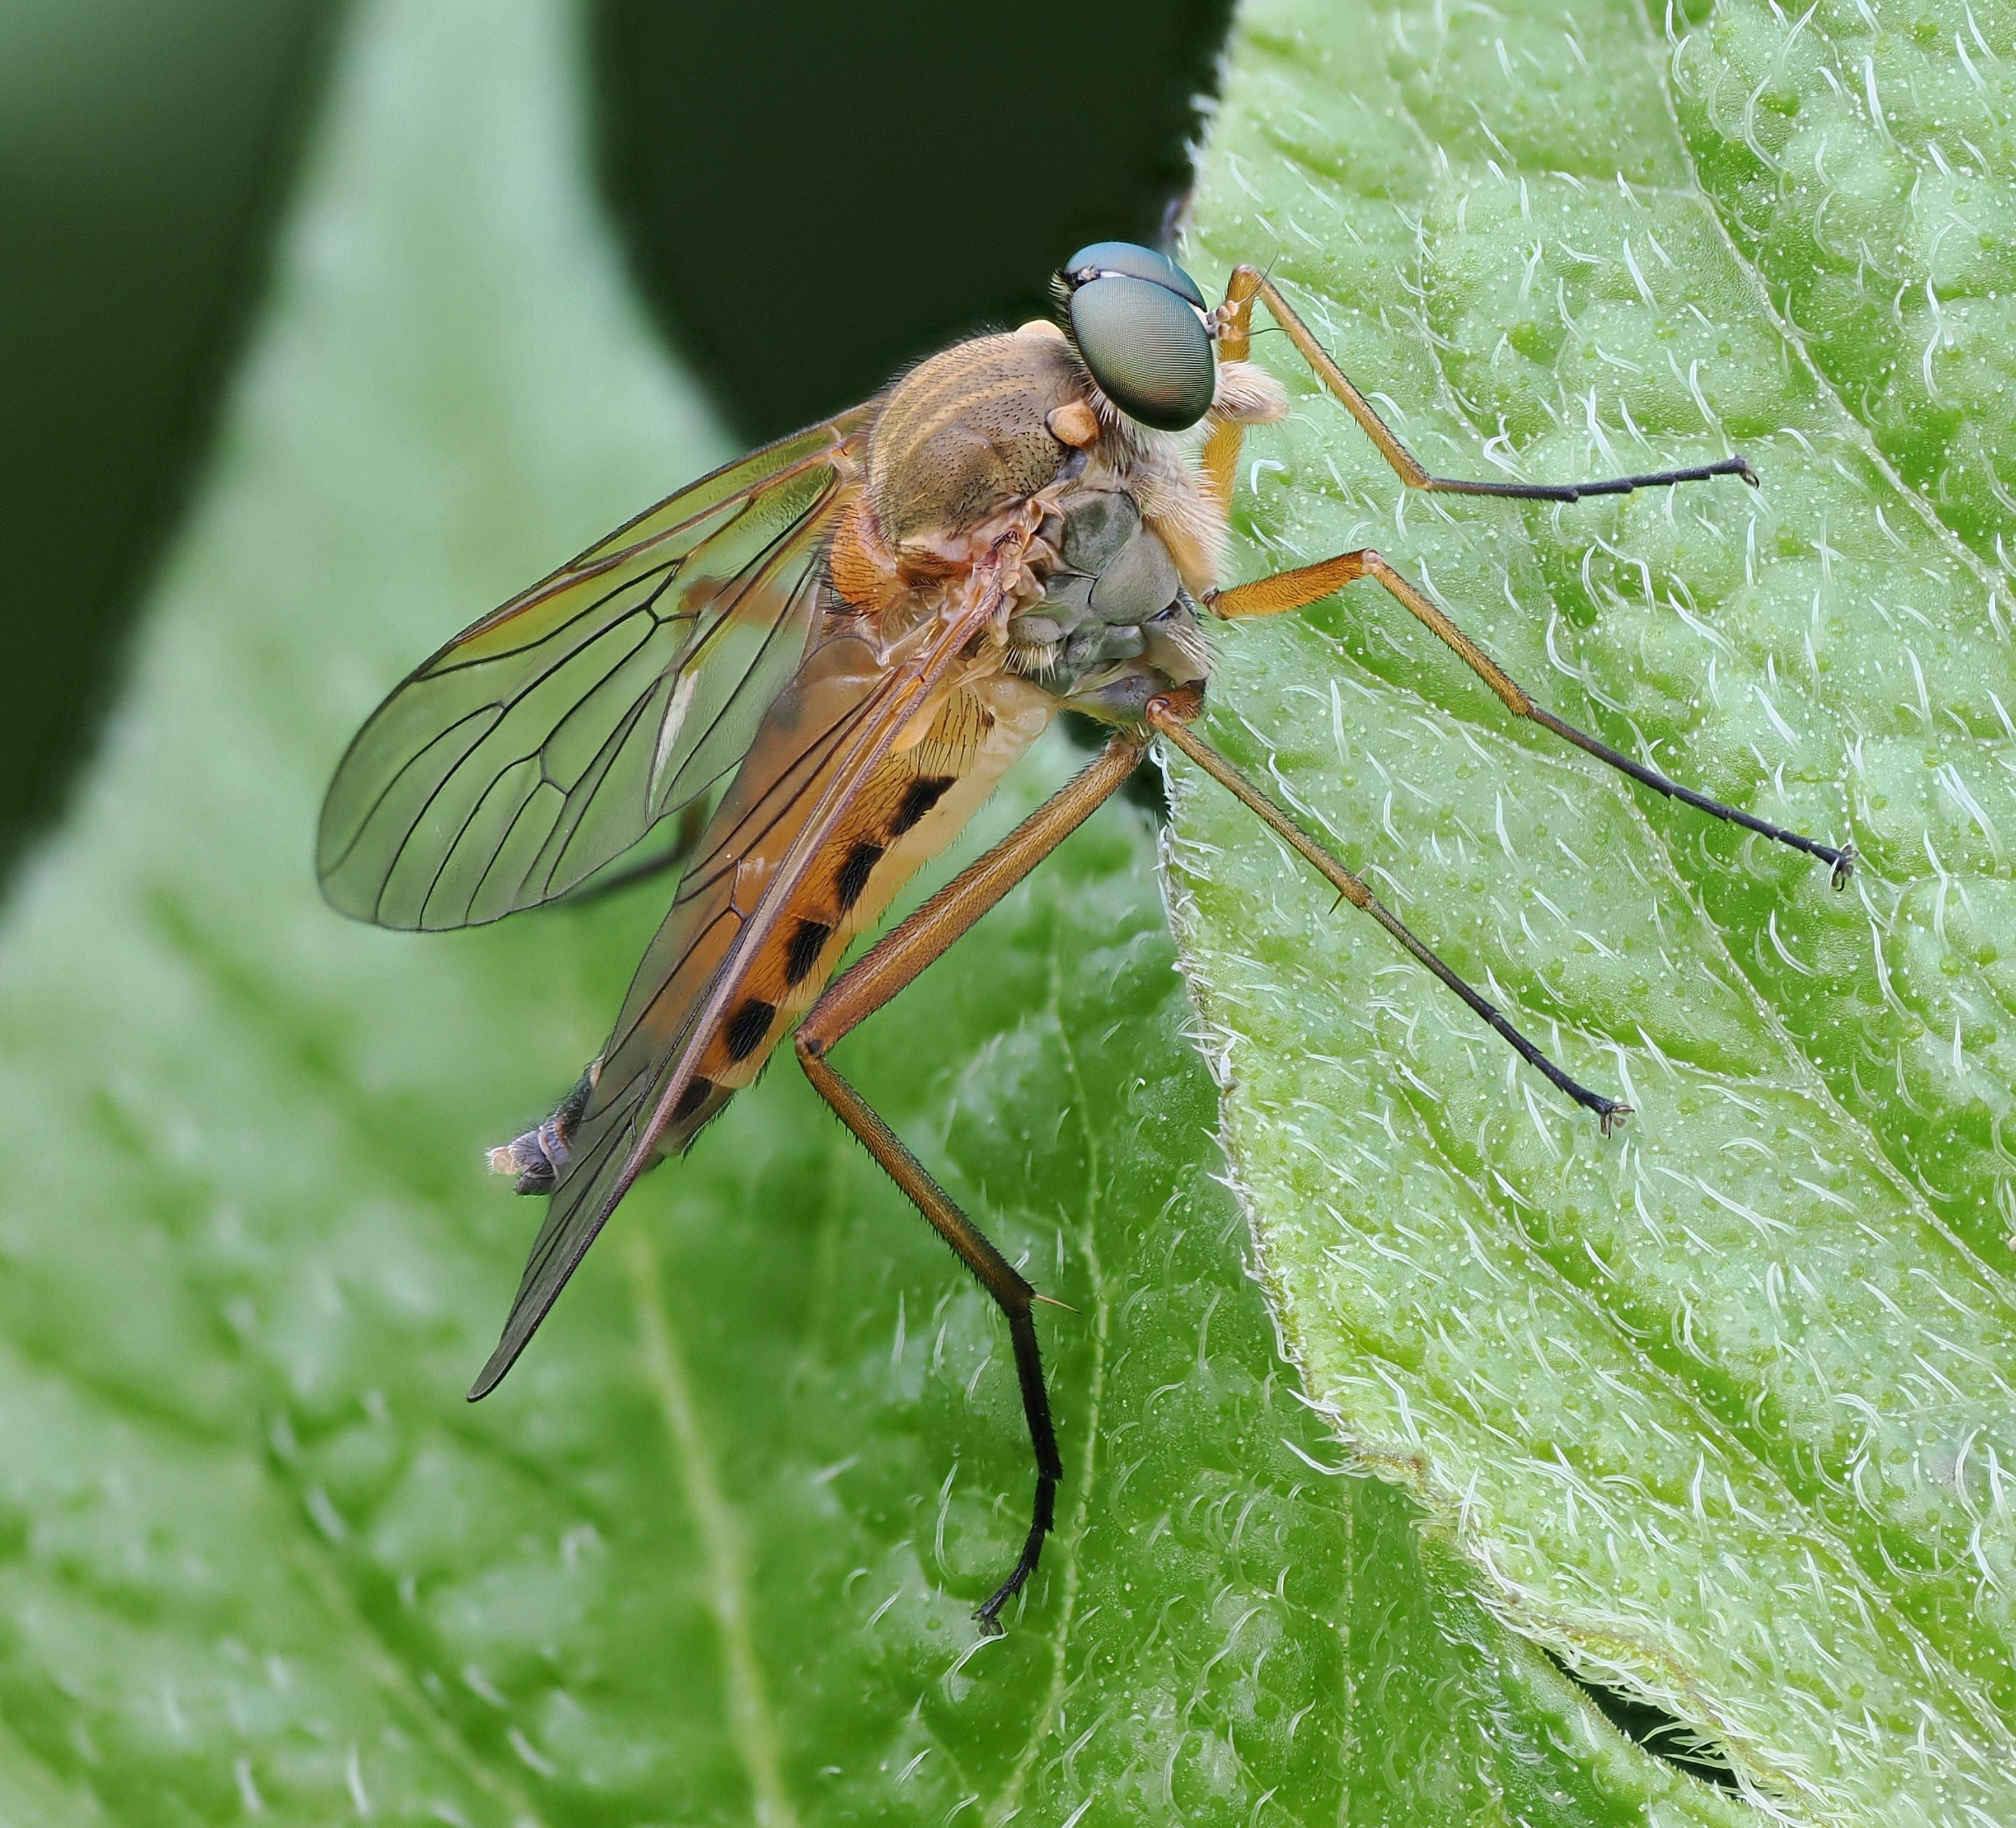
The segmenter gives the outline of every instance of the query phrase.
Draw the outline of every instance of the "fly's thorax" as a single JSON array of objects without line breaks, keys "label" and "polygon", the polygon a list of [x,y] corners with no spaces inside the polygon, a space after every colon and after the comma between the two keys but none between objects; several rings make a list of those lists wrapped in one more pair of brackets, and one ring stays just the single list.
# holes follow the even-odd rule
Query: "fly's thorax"
[{"label": "fly's thorax", "polygon": [[1041,598],[1022,608],[1007,624],[1009,668],[1042,684],[1060,700],[1083,700],[1086,708],[1131,716],[1154,692],[1203,679],[1208,666],[1193,604],[1185,589],[1175,559],[1131,490],[1109,473],[1060,491],[1042,528],[1032,570],[1042,584]]},{"label": "fly's thorax", "polygon": [[1049,326],[962,342],[921,363],[896,385],[874,423],[867,463],[867,499],[878,534],[898,553],[915,545],[927,551],[967,531],[1012,502],[1028,498],[1053,484],[1083,457],[1051,428],[1052,416],[1085,401],[1082,372],[1067,342]]}]

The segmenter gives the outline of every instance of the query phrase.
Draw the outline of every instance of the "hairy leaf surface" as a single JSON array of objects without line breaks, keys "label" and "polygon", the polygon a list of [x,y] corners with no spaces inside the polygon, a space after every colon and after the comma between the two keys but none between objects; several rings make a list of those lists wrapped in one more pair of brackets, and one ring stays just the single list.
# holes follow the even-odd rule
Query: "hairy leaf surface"
[{"label": "hairy leaf surface", "polygon": [[2011,520],[1995,468],[1996,200],[2007,194],[2007,12],[1719,6],[1673,43],[1633,5],[1464,9],[1262,1],[1247,9],[1197,209],[1204,266],[1265,261],[1433,470],[1563,481],[1745,453],[1763,479],[1561,507],[1409,501],[1277,337],[1259,347],[1297,394],[1294,420],[1255,445],[1243,574],[1373,543],[1431,589],[1544,704],[1733,804],[1862,851],[1856,881],[1834,895],[1820,868],[1629,785],[1528,729],[1370,585],[1284,624],[1233,631],[1215,728],[1227,748],[1305,815],[1413,927],[1577,1075],[1637,1107],[1630,1129],[1607,1141],[1368,924],[1342,913],[1207,783],[1184,783],[1174,873],[1179,930],[1226,1095],[1227,1137],[1292,1354],[1355,1452],[1420,1499],[1486,1606],[1584,1672],[1651,1699],[1723,1747],[1755,1803],[1798,1820],[1997,1822],[2015,1816],[2015,1312],[2010,1287],[2014,798],[2009,606],[1991,560]]},{"label": "hairy leaf surface", "polygon": [[[494,1339],[538,1209],[484,1176],[481,1150],[541,1114],[599,1044],[666,890],[445,937],[347,924],[316,896],[310,858],[319,797],[346,739],[383,691],[450,632],[727,452],[689,387],[652,347],[588,198],[571,21],[559,5],[369,1],[354,23],[219,462],[153,603],[126,709],[72,823],[0,924],[0,1066],[18,1139],[0,1204],[0,1809],[10,1820],[1731,1823],[1751,1807],[1628,1745],[1540,1649],[1652,1700],[1723,1747],[1755,1797],[1798,1820],[2007,1819],[2009,1565],[2006,614],[1961,427],[1931,426],[1897,380],[1903,366],[1808,311],[1797,208],[1728,156],[1730,87],[1780,56],[1790,92],[1874,59],[1885,125],[1854,169],[1932,159],[1893,96],[1949,69],[1946,37],[1719,11],[1673,48],[1627,6],[1520,14],[1301,7],[1268,0],[1242,21],[1192,258],[1271,260],[1352,369],[1437,468],[1540,477],[1741,445],[1766,476],[1676,497],[1557,511],[1407,504],[1341,416],[1299,390],[1294,420],[1258,435],[1242,566],[1377,541],[1565,714],[1772,817],[1853,835],[1870,866],[1846,894],[1508,729],[1492,700],[1376,598],[1231,632],[1213,728],[1583,1077],[1639,1107],[1609,1144],[1199,786],[1182,783],[1173,898],[1196,1004],[1165,927],[1151,829],[1125,807],[1107,811],[844,1055],[848,1072],[1048,1292],[1043,1323],[1067,1479],[1059,1531],[1008,1637],[981,1643],[968,1615],[1013,1556],[1031,1471],[1003,1339],[991,1310],[787,1066],[742,1099],[686,1160],[641,1182],[524,1362],[474,1409],[459,1399]],[[1059,742],[985,815],[963,856],[1078,759]],[[1991,88],[2010,34],[1976,9],[1962,51]],[[1886,254],[1880,283],[1952,254],[1957,229]],[[1933,353],[1932,383],[1962,393],[1959,347]]]}]

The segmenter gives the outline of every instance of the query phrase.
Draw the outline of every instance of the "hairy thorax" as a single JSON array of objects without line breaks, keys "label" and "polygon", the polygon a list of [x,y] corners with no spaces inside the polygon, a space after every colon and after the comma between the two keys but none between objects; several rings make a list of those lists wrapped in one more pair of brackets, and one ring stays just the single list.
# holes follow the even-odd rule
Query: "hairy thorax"
[{"label": "hairy thorax", "polygon": [[894,387],[871,431],[861,495],[837,534],[830,562],[837,618],[868,628],[891,653],[951,613],[975,566],[1008,538],[1017,555],[1004,575],[1002,611],[975,645],[972,670],[1026,679],[1051,701],[1111,720],[1130,721],[1156,692],[1204,682],[1209,660],[1196,601],[1216,585],[1225,542],[1226,505],[1199,462],[1199,452],[1217,426],[1277,418],[1284,406],[1272,380],[1245,362],[1221,363],[1217,398],[1204,423],[1189,434],[1149,432],[1112,409],[1056,326],[1038,323],[959,344],[921,363]]}]

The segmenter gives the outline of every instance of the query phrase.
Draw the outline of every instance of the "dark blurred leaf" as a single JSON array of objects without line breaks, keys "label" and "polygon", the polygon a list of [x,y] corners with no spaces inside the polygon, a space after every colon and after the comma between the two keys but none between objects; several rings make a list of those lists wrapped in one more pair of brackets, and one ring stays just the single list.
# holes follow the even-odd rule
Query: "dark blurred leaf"
[{"label": "dark blurred leaf", "polygon": [[962,334],[1049,314],[1048,277],[1077,246],[1118,235],[1154,242],[1190,179],[1190,154],[1231,13],[1230,0],[1024,0],[1011,13],[922,0],[862,0],[854,5],[665,6],[648,0],[597,0],[592,11],[601,167],[643,286],[660,318],[743,433],[772,437],[873,394],[900,367]]},{"label": "dark blurred leaf", "polygon": [[51,816],[111,689],[110,661],[204,451],[216,401],[263,282],[268,246],[293,175],[293,151],[321,75],[340,9],[330,0],[191,0],[171,6],[120,0],[0,8],[0,244],[7,252],[0,296],[0,348],[6,351],[5,434],[0,444],[0,646],[16,685],[0,729],[0,869],[34,828]]}]

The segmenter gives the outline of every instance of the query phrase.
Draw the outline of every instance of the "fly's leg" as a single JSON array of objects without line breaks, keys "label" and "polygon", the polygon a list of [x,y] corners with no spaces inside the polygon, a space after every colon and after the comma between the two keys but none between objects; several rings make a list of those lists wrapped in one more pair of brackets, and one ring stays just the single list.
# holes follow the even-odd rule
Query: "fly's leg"
[{"label": "fly's leg", "polygon": [[1316,603],[1360,578],[1371,577],[1449,647],[1485,683],[1515,716],[1531,720],[1650,789],[1828,863],[1834,888],[1842,889],[1852,873],[1856,854],[1852,844],[1833,847],[1743,812],[1674,781],[1535,705],[1523,689],[1464,633],[1431,599],[1392,567],[1377,550],[1366,549],[1207,595],[1204,602],[1217,615],[1231,620],[1272,615]]},{"label": "fly's leg", "polygon": [[545,906],[576,909],[662,874],[683,869],[698,844],[711,808],[705,795],[688,804],[680,815],[673,843],[668,849],[638,862],[592,876],[575,888]]},{"label": "fly's leg", "polygon": [[[1614,495],[1733,474],[1755,488],[1759,479],[1740,454],[1714,463],[1569,484],[1552,484],[1457,479],[1433,476],[1420,463],[1327,351],[1269,278],[1250,264],[1236,268],[1217,316],[1219,348],[1221,356],[1244,359],[1250,348],[1251,304],[1259,297],[1328,390],[1347,408],[1390,466],[1408,487],[1432,492],[1571,503],[1589,495]],[[1237,462],[1237,438],[1231,441],[1229,462]]]},{"label": "fly's leg", "polygon": [[[1845,887],[1856,859],[1853,845],[1830,846],[1748,815],[1670,779],[1542,709],[1430,599],[1370,548],[1211,595],[1205,599],[1217,614],[1229,620],[1271,614],[1312,604],[1359,578],[1371,576],[1460,657],[1516,715],[1534,721],[1649,788],[1829,863],[1834,888]],[[1322,346],[1265,273],[1244,264],[1236,268],[1216,316],[1219,352],[1225,358],[1243,359],[1250,352],[1252,302],[1260,298],[1327,387],[1349,411],[1394,470],[1408,486],[1428,491],[1564,502],[1733,474],[1755,487],[1758,478],[1740,455],[1714,464],[1573,484],[1476,481],[1434,477],[1415,459]],[[1214,425],[1204,450],[1205,470],[1219,497],[1229,500],[1241,439],[1241,426],[1222,421]]]},{"label": "fly's leg", "polygon": [[1144,753],[1139,736],[1114,735],[1099,757],[1007,837],[912,914],[831,985],[809,1011],[796,1035],[796,1055],[813,1085],[981,1283],[1006,1316],[1038,1476],[1031,1531],[1013,1571],[975,1614],[990,1635],[1000,1632],[998,1614],[1022,1589],[1037,1564],[1044,1538],[1053,1525],[1055,1491],[1062,1470],[1045,1386],[1032,1313],[1036,1292],[951,1199],[879,1115],[826,1058],[834,1044],[913,982],[1125,782]]},{"label": "fly's leg", "polygon": [[1444,962],[1380,901],[1363,880],[1329,854],[1233,765],[1205,743],[1187,725],[1195,710],[1165,696],[1150,700],[1145,713],[1147,722],[1236,797],[1311,865],[1354,906],[1369,915],[1554,1086],[1597,1117],[1602,1133],[1609,1136],[1631,1114],[1633,1107],[1588,1089],[1567,1074]]}]

